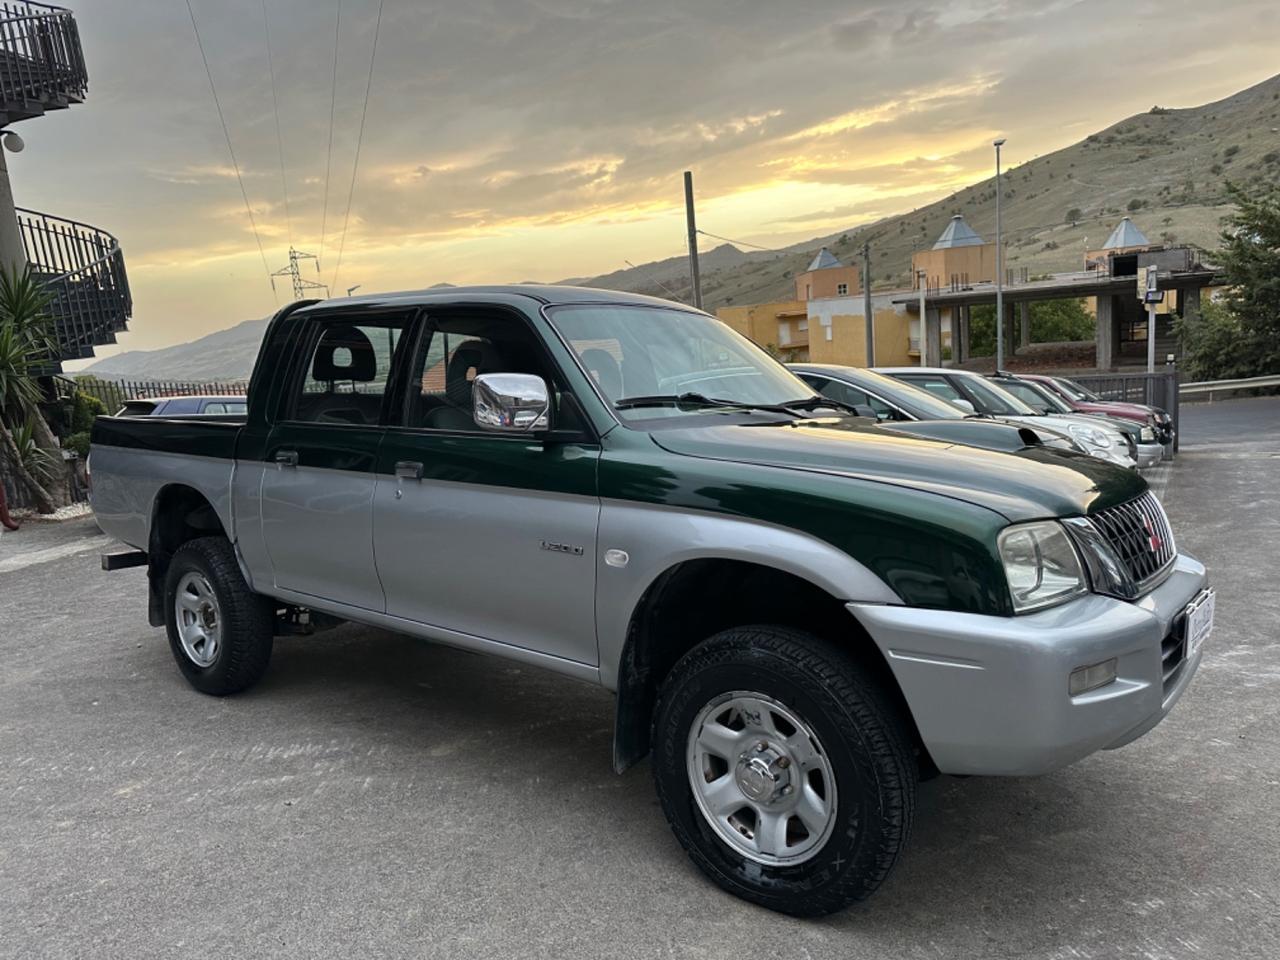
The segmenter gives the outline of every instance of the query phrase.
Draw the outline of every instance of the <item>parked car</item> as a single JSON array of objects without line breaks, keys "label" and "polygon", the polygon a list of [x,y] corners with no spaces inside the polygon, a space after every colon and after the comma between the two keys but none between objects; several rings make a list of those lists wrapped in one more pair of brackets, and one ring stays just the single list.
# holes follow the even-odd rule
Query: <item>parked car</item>
[{"label": "parked car", "polygon": [[1043,426],[1066,434],[1076,441],[1092,456],[1122,466],[1137,468],[1136,445],[1125,432],[1108,424],[1075,416],[1052,416],[1038,411],[978,373],[951,368],[914,367],[876,368],[881,372],[922,388],[956,405],[963,410],[1024,423],[1032,427]]},{"label": "parked car", "polygon": [[134,398],[127,400],[115,416],[169,416],[192,415],[246,415],[247,403],[245,396],[233,395],[194,395],[168,398]]},{"label": "parked car", "polygon": [[1078,412],[1097,414],[1128,419],[1151,426],[1155,432],[1157,441],[1166,447],[1168,455],[1172,456],[1175,432],[1172,416],[1159,407],[1121,401],[1105,400],[1075,381],[1067,378],[1032,374],[1021,374],[1023,378],[1039,383],[1054,392]]},{"label": "parked car", "polygon": [[435,290],[289,304],[269,323],[243,418],[99,417],[92,430],[93,506],[100,527],[130,549],[103,557],[104,567],[147,566],[149,622],[165,628],[179,671],[198,692],[233,695],[264,678],[275,636],[348,619],[549,669],[617,692],[612,761],[620,772],[650,752],[658,798],[677,838],[700,869],[733,894],[793,915],[823,915],[870,895],[891,871],[911,830],[918,779],[935,774],[1031,775],[1058,769],[1098,750],[1126,745],[1158,724],[1176,704],[1199,667],[1215,604],[1204,566],[1177,551],[1166,515],[1140,475],[1098,459],[1036,446],[1005,453],[916,438],[840,413],[771,356],[708,314],[654,298],[571,287],[519,285]]},{"label": "parked car", "polygon": [[1127,419],[1106,417],[1099,414],[1080,414],[1054,393],[1040,383],[1006,373],[993,375],[988,378],[1039,412],[1054,416],[1080,416],[1106,423],[1126,433],[1133,446],[1134,453],[1139,469],[1146,469],[1160,463],[1164,457],[1164,448],[1156,439],[1155,431],[1152,426],[1138,423]]},{"label": "parked car", "polygon": [[955,406],[919,388],[864,368],[806,363],[790,363],[789,367],[806,383],[824,396],[854,407],[863,408],[880,422],[891,425],[899,432],[996,450],[1016,450],[1022,447],[1042,444],[1051,448],[1084,451],[1075,441],[1055,431],[963,412]]}]

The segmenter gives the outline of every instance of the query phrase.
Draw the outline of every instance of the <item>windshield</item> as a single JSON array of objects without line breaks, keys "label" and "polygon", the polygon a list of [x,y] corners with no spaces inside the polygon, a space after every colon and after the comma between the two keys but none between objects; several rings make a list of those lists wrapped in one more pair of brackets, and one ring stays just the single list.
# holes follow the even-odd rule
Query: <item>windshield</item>
[{"label": "windshield", "polygon": [[998,384],[1004,389],[1035,409],[1047,413],[1072,413],[1072,408],[1048,390],[1034,383],[1023,381],[1002,381]]},{"label": "windshield", "polygon": [[1064,392],[1074,400],[1079,401],[1097,401],[1100,399],[1097,395],[1073,381],[1063,378],[1055,378],[1054,381]]},{"label": "windshield", "polygon": [[[569,344],[602,393],[613,404],[620,418],[634,420],[706,414],[710,408],[698,400],[714,401],[716,406],[739,405],[747,407],[803,401],[815,398],[815,392],[771,356],[721,322],[706,315],[679,310],[626,305],[583,304],[556,307],[547,311],[550,321]],[[697,399],[676,403],[681,395],[698,395]]]},{"label": "windshield", "polygon": [[876,392],[885,399],[898,405],[914,417],[922,420],[963,419],[966,414],[951,403],[941,399],[924,389],[870,370],[860,369],[850,377],[850,382],[867,390]]},{"label": "windshield", "polygon": [[977,397],[984,413],[995,416],[1018,416],[1037,415],[1039,412],[997,385],[978,376],[966,376],[963,381],[966,388]]}]

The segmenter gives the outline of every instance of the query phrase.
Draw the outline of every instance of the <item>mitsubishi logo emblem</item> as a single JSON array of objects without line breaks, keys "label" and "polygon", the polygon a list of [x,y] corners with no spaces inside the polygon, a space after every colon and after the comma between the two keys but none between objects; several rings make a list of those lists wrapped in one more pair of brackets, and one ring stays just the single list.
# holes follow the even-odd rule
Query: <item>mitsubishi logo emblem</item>
[{"label": "mitsubishi logo emblem", "polygon": [[1147,539],[1149,552],[1153,554],[1158,554],[1163,546],[1163,540],[1157,531],[1152,521],[1148,518],[1144,518],[1143,524],[1149,539]]}]

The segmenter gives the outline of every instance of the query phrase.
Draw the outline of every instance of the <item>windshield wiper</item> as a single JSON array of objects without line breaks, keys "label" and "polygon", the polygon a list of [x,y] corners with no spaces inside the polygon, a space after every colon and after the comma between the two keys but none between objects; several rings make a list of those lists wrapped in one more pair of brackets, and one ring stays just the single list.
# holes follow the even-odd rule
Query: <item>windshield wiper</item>
[{"label": "windshield wiper", "polygon": [[860,416],[856,407],[851,404],[835,400],[820,395],[783,402],[780,406],[788,410],[804,411],[818,409],[823,407],[846,411],[856,416]]},{"label": "windshield wiper", "polygon": [[642,395],[621,398],[614,402],[615,409],[624,409],[673,405],[677,407],[708,408],[727,408],[792,414],[797,415],[800,411],[787,405],[777,405],[763,404],[709,397],[703,394],[694,392],[687,392],[679,394],[666,394]]}]

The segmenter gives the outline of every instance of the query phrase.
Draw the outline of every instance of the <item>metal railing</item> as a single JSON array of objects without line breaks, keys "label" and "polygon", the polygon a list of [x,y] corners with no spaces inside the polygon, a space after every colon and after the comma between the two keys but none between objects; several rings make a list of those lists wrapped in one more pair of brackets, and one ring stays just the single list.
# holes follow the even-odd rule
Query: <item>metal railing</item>
[{"label": "metal railing", "polygon": [[49,311],[53,317],[60,361],[93,356],[93,346],[115,342],[115,334],[125,330],[132,310],[132,300],[122,252],[115,236],[93,226],[31,210],[17,209],[18,222],[28,263],[54,298]]},{"label": "metal railing", "polygon": [[205,382],[166,380],[115,380],[99,379],[90,375],[75,378],[74,389],[98,399],[106,406],[108,414],[114,414],[129,400],[139,398],[151,398],[205,395],[246,395],[248,384],[243,380]]},{"label": "metal railing", "polygon": [[1212,402],[1214,393],[1228,393],[1243,390],[1280,387],[1280,374],[1249,378],[1220,380],[1212,381],[1201,381],[1180,384],[1179,392],[1183,395],[1207,395],[1210,402]]},{"label": "metal railing", "polygon": [[1071,379],[1099,395],[1102,399],[1142,404],[1164,409],[1172,418],[1175,431],[1180,434],[1179,393],[1179,382],[1177,371],[1168,372],[1121,374],[1073,375]]},{"label": "metal railing", "polygon": [[7,113],[9,121],[41,113],[44,107],[65,105],[82,100],[87,92],[88,76],[77,25],[71,11],[47,4],[28,2],[0,2],[0,111]]}]

